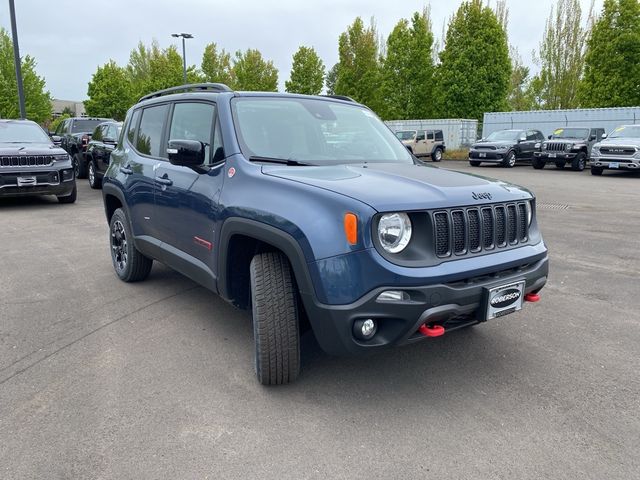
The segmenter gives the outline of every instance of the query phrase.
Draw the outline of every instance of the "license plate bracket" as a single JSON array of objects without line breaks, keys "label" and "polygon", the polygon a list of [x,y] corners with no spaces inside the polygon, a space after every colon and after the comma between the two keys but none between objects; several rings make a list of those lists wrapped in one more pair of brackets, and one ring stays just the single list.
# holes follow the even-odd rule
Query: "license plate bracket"
[{"label": "license plate bracket", "polygon": [[35,186],[37,182],[35,176],[20,176],[22,177],[17,177],[17,186],[20,187],[31,186]]},{"label": "license plate bracket", "polygon": [[526,281],[520,280],[498,286],[484,289],[485,320],[489,320],[509,314],[518,311],[522,309],[525,291]]},{"label": "license plate bracket", "polygon": [[619,162],[610,162],[609,165],[610,168],[614,169],[618,169],[619,167]]},{"label": "license plate bracket", "polygon": [[479,158],[486,158],[486,153],[479,153]]},{"label": "license plate bracket", "polygon": [[549,153],[548,156],[550,158],[557,158],[557,154],[555,153]]}]

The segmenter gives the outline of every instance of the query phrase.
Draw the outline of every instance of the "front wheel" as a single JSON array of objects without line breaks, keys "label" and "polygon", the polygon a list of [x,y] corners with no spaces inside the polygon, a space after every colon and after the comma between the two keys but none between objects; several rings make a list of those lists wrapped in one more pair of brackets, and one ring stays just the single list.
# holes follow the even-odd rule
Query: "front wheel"
[{"label": "front wheel", "polygon": [[580,152],[573,160],[571,164],[571,169],[574,171],[583,171],[585,167],[586,159],[586,155],[584,152]]},{"label": "front wheel", "polygon": [[515,151],[511,150],[513,151],[508,152],[501,164],[503,167],[510,168],[514,167],[516,163],[516,156]]},{"label": "front wheel", "polygon": [[534,158],[532,161],[532,165],[534,169],[543,169],[545,166],[545,162],[538,158]]},{"label": "front wheel", "polygon": [[471,166],[476,167],[480,166],[481,164],[481,162],[480,161],[476,161],[470,160],[469,163]]},{"label": "front wheel", "polygon": [[135,246],[132,233],[130,229],[129,222],[124,211],[119,208],[113,213],[110,222],[110,244],[112,261],[116,274],[122,281],[130,282],[143,281],[149,274],[152,267],[153,260],[146,257],[139,252]]},{"label": "front wheel", "polygon": [[436,148],[432,155],[432,160],[435,162],[439,162],[442,160],[443,156],[443,152],[441,148]]},{"label": "front wheel", "polygon": [[255,255],[250,263],[250,276],[255,355],[255,370],[259,382],[264,385],[275,385],[291,383],[297,378],[300,368],[300,346],[298,312],[295,284],[288,259],[281,252],[269,252]]},{"label": "front wheel", "polygon": [[601,176],[603,173],[603,168],[597,167],[591,167],[591,174],[595,176]]}]

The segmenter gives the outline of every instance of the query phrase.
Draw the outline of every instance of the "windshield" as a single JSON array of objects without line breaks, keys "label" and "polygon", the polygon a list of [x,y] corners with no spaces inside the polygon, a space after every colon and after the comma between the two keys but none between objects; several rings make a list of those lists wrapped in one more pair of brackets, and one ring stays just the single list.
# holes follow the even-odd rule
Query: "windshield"
[{"label": "windshield", "polygon": [[414,139],[416,135],[416,131],[399,131],[395,133],[396,137],[402,141],[410,140]]},{"label": "windshield", "polygon": [[316,165],[371,162],[390,162],[413,163],[411,155],[402,144],[374,113],[362,106],[338,103],[320,99],[304,98],[245,97],[233,99],[232,110],[241,150],[246,157],[263,157],[286,160],[294,160]]},{"label": "windshield", "polygon": [[486,139],[488,141],[515,141],[520,135],[521,131],[509,130],[502,130],[504,131],[499,131],[491,133]]},{"label": "windshield", "polygon": [[74,120],[72,126],[71,133],[86,133],[93,132],[96,126],[104,122],[104,120],[96,119],[97,120],[85,119],[78,120]]},{"label": "windshield", "polygon": [[35,123],[9,122],[0,122],[0,143],[51,143],[51,140],[45,132]]},{"label": "windshield", "polygon": [[586,128],[560,128],[553,132],[552,138],[566,138],[581,139],[585,139],[589,137],[590,130]]},{"label": "windshield", "polygon": [[640,125],[635,125],[633,126],[622,126],[615,129],[607,138],[640,138]]}]

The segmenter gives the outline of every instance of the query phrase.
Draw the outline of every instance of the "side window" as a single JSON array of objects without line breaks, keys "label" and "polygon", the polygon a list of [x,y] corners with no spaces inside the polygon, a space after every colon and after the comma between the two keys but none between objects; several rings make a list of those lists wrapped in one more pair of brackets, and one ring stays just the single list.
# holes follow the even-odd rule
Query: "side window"
[{"label": "side window", "polygon": [[69,120],[63,120],[58,126],[55,132],[55,134],[59,136],[63,136],[65,131],[65,126],[67,125],[68,121]]},{"label": "side window", "polygon": [[99,141],[101,141],[103,138],[103,128],[105,128],[101,125],[100,125],[96,127],[92,135],[92,140]]},{"label": "side window", "polygon": [[537,132],[535,131],[528,131],[527,133],[526,140],[529,141],[537,141],[538,139]]},{"label": "side window", "polygon": [[136,130],[140,114],[140,110],[136,110],[133,114],[127,128],[127,137],[129,142],[133,145],[134,143]]},{"label": "side window", "polygon": [[427,134],[427,139],[430,140],[434,140],[434,132],[432,131],[428,131],[426,132]]},{"label": "side window", "polygon": [[140,153],[156,157],[166,157],[166,149],[161,149],[161,144],[164,125],[168,109],[168,104],[144,108],[142,114],[135,145],[135,149]]},{"label": "side window", "polygon": [[537,131],[537,137],[538,141],[542,142],[543,140],[544,142],[545,138],[543,134],[541,133],[543,132]]},{"label": "side window", "polygon": [[169,140],[193,140],[201,142],[205,148],[205,163],[211,163],[211,148],[213,132],[213,126],[215,118],[215,105],[206,103],[175,103],[170,129]]},{"label": "side window", "polygon": [[104,137],[114,141],[118,139],[118,133],[115,125],[111,124],[107,127],[106,133],[105,131]]},{"label": "side window", "polygon": [[443,132],[439,130],[435,131],[435,140],[439,142],[444,141],[443,136]]},{"label": "side window", "polygon": [[419,131],[421,132],[418,132],[416,137],[416,141],[424,141],[425,139],[425,132],[423,131]]}]

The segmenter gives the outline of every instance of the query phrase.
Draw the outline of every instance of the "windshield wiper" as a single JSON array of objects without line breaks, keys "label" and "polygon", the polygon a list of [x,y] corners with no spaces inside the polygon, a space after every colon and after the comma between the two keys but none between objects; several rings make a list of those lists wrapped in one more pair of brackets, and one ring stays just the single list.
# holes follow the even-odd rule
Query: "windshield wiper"
[{"label": "windshield wiper", "polygon": [[281,164],[291,166],[312,166],[313,164],[302,162],[296,160],[279,158],[272,157],[254,156],[249,157],[249,161],[254,162],[273,163],[277,164]]}]

